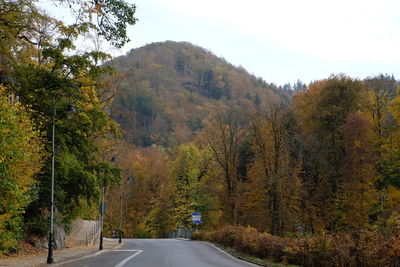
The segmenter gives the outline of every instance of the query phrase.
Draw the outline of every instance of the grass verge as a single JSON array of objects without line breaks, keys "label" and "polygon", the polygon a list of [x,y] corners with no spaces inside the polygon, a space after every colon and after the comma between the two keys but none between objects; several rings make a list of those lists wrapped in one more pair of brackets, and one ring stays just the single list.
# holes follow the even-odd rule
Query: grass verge
[{"label": "grass verge", "polygon": [[224,246],[217,244],[214,243],[214,245],[225,251],[235,257],[245,261],[260,265],[260,266],[269,267],[302,267],[298,265],[291,265],[279,263],[272,262],[268,260],[259,258],[240,252],[237,251],[230,247]]}]

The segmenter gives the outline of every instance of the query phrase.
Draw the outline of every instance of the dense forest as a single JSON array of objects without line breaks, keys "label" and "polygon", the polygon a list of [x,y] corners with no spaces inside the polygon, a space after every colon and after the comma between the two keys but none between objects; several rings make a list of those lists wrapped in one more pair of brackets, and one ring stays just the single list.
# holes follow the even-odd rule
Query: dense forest
[{"label": "dense forest", "polygon": [[[48,235],[49,227],[51,175],[55,171],[55,224],[67,229],[76,218],[97,220],[101,191],[104,186],[108,203],[105,221],[106,236],[119,228],[120,196],[123,204],[123,231],[125,237],[162,237],[180,227],[192,230],[191,212],[202,212],[202,224],[195,238],[217,242],[260,257],[307,266],[400,266],[400,106],[399,83],[392,75],[380,74],[361,80],[342,74],[335,74],[307,85],[300,82],[279,86],[257,77],[202,48],[186,42],[171,42],[154,43],[132,50],[124,56],[114,58],[98,49],[82,52],[77,49],[80,38],[90,38],[98,48],[100,37],[118,49],[128,42],[125,26],[135,24],[135,7],[122,1],[83,1],[53,0],[55,4],[69,7],[76,17],[76,23],[69,25],[51,17],[38,8],[35,1],[20,0],[16,1],[0,1],[0,255],[16,252],[21,242]],[[55,151],[52,150],[53,124],[55,131]],[[65,111],[73,109],[76,115],[70,118]],[[55,169],[51,168],[53,154],[55,158]]]},{"label": "dense forest", "polygon": [[[146,147],[156,144],[165,147],[172,147],[192,140],[195,133],[203,128],[207,120],[216,109],[233,105],[244,109],[253,108],[264,109],[274,103],[282,102],[289,103],[292,92],[287,88],[283,89],[251,75],[243,68],[237,68],[222,59],[215,56],[210,52],[189,43],[180,43],[168,41],[163,43],[154,43],[138,49],[133,50],[125,56],[114,59],[113,65],[119,72],[122,77],[119,86],[120,90],[111,107],[110,114],[120,125],[128,142],[141,147]],[[304,86],[299,82],[299,86]]]},{"label": "dense forest", "polygon": [[[119,85],[119,93],[108,112],[119,123],[126,142],[120,152],[120,164],[124,171],[126,186],[111,188],[108,231],[119,228],[119,191],[124,191],[124,231],[127,236],[140,237],[161,237],[178,227],[193,228],[191,212],[202,212],[201,230],[208,231],[229,225],[250,227],[258,232],[284,238],[291,236],[297,238],[316,237],[328,234],[326,247],[347,246],[348,252],[362,246],[371,246],[370,256],[375,258],[374,266],[385,266],[397,252],[397,241],[392,244],[390,240],[398,240],[398,214],[400,197],[399,170],[399,106],[398,83],[393,76],[381,74],[361,80],[338,74],[305,85],[299,82],[281,87],[266,82],[200,48],[187,43],[166,42],[152,44],[131,51],[125,56],[117,58],[112,61],[123,77]],[[360,252],[351,256],[362,258],[364,263],[370,258]],[[346,240],[341,244],[328,243],[334,240]],[[342,239],[336,239],[332,234],[343,234]],[[380,241],[383,246],[375,247]],[[214,240],[211,233],[208,240]],[[378,253],[384,249],[386,254]],[[228,232],[227,236],[236,234]]]}]

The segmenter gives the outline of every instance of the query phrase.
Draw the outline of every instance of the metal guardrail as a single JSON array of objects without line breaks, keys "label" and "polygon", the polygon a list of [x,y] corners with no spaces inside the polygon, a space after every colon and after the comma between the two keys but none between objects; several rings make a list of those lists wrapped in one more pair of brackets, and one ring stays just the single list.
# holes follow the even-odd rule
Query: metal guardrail
[{"label": "metal guardrail", "polygon": [[166,239],[167,238],[183,238],[190,239],[194,230],[190,229],[182,228],[181,227],[173,231],[169,232],[164,235]]}]

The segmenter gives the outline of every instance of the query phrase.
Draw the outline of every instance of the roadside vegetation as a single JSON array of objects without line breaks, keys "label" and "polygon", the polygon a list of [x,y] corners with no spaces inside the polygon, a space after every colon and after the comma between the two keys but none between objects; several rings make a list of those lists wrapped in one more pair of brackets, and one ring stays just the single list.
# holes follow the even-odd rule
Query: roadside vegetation
[{"label": "roadside vegetation", "polygon": [[[15,1],[0,1],[0,255],[12,253],[19,249],[21,240],[34,240],[30,236],[45,237],[49,230],[49,221],[51,162],[52,118],[55,114],[55,142],[56,146],[55,175],[55,223],[67,229],[70,221],[89,213],[94,219],[101,186],[119,182],[120,178],[120,168],[109,163],[110,151],[109,146],[116,142],[118,135],[118,127],[107,114],[105,109],[110,102],[113,88],[104,77],[108,77],[112,80],[115,75],[112,69],[103,65],[111,57],[99,50],[78,51],[76,45],[79,38],[97,35],[119,48],[129,40],[126,35],[126,26],[135,23],[134,12],[135,8],[122,1],[79,1],[59,0],[49,1],[53,4],[67,8],[75,19],[75,23],[69,25],[45,13],[35,0],[19,0]],[[74,118],[68,119],[65,110],[72,105],[78,113]]]},{"label": "roadside vegetation", "polygon": [[[123,231],[125,237],[163,237],[177,228],[195,229],[191,219],[191,212],[202,212],[201,231],[195,238],[214,242],[263,259],[306,266],[398,266],[400,254],[399,218],[400,204],[400,106],[399,83],[393,76],[381,74],[361,80],[342,74],[335,74],[307,85],[300,82],[278,86],[250,74],[241,67],[236,67],[206,50],[188,43],[167,42],[151,44],[131,51],[125,56],[114,58],[102,51],[99,36],[118,49],[127,42],[126,27],[135,23],[135,7],[122,1],[85,1],[53,0],[55,4],[68,6],[74,15],[77,23],[67,25],[39,9],[36,0],[0,1],[0,254],[8,254],[17,250],[22,239],[30,240],[30,236],[45,237],[49,230],[52,118],[55,114],[56,144],[55,193],[56,223],[66,228],[76,218],[97,219],[101,190],[105,186],[107,202],[105,229],[107,235],[119,229],[121,197],[123,205]],[[85,51],[77,49],[79,40],[85,37],[93,39],[96,49]],[[75,117],[69,119],[65,111],[72,105],[77,111]]]},{"label": "roadside vegetation", "polygon": [[[232,226],[228,226],[212,231],[207,231],[194,233],[192,239],[210,241],[221,245],[230,251],[247,260],[258,262],[267,266],[287,266],[293,264],[297,266],[395,266],[399,264],[398,252],[399,228],[399,223],[398,221],[391,225],[392,230],[387,237],[383,232],[368,230],[360,230],[356,232],[348,233],[327,233],[320,235],[297,237],[285,237],[273,236],[267,233],[262,233],[251,227]],[[256,257],[255,259],[250,256]]]}]

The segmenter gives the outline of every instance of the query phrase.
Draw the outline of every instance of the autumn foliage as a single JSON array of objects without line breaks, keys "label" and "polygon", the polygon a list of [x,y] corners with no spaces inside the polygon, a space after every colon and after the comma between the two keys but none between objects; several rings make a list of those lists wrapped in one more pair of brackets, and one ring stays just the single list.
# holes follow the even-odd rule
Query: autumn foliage
[{"label": "autumn foliage", "polygon": [[[120,168],[109,163],[108,145],[114,143],[118,134],[118,128],[105,111],[106,106],[111,102],[114,90],[107,81],[107,77],[111,79],[116,77],[112,69],[103,64],[111,57],[98,49],[77,50],[75,44],[78,38],[87,37],[94,33],[98,33],[116,47],[120,47],[130,40],[126,35],[126,27],[135,23],[134,12],[136,7],[121,0],[109,1],[103,5],[97,7],[97,1],[48,1],[69,9],[75,17],[74,23],[69,25],[45,13],[36,1],[20,0],[16,1],[0,1],[0,180],[0,254],[15,252],[23,238],[28,235],[37,235],[41,237],[48,235],[50,221],[49,216],[51,177],[55,177],[54,188],[55,224],[66,229],[74,218],[80,217],[93,218],[96,210],[101,186],[118,182],[120,178]],[[67,111],[75,110],[75,118],[68,118]],[[52,168],[51,155],[54,155],[56,168]],[[95,12],[99,23],[94,23],[93,16]],[[53,153],[52,140],[54,135],[55,148]]]},{"label": "autumn foliage", "polygon": [[302,266],[375,266],[379,267],[390,266],[397,266],[400,264],[399,255],[399,224],[397,223],[387,237],[383,233],[367,230],[359,230],[349,233],[340,232],[334,233],[326,233],[316,236],[289,238],[274,236],[267,233],[262,233],[251,227],[233,226],[224,227],[214,231],[193,233],[193,240],[205,240],[226,246],[231,247],[240,252],[260,258],[288,264],[294,264]]},{"label": "autumn foliage", "polygon": [[[18,246],[18,241],[22,236],[23,217],[22,216],[26,208],[33,200],[31,188],[37,186],[37,182],[33,177],[39,173],[43,165],[45,153],[43,150],[44,144],[43,136],[33,122],[31,112],[20,104],[15,102],[15,98],[12,96],[8,98],[0,96],[0,201],[0,255],[15,250]],[[0,94],[5,89],[0,86]]]},{"label": "autumn foliage", "polygon": [[[78,24],[65,25],[38,10],[33,2],[20,0],[0,3],[0,30],[2,40],[0,48],[0,251],[7,253],[17,248],[23,227],[42,236],[48,233],[48,214],[52,120],[55,115],[56,137],[56,224],[67,225],[77,217],[97,219],[101,188],[105,188],[108,205],[105,229],[107,236],[119,228],[121,203],[123,212],[123,231],[125,237],[163,237],[177,228],[196,229],[191,222],[191,212],[202,212],[201,232],[193,236],[198,239],[213,241],[262,258],[308,266],[399,266],[400,156],[400,98],[395,77],[380,75],[361,80],[338,74],[306,85],[298,81],[295,85],[276,86],[256,77],[201,48],[187,43],[168,42],[151,44],[110,61],[110,56],[98,50],[78,53],[74,43],[94,29],[119,48],[127,41],[124,25],[135,23],[133,6],[123,5],[127,18],[111,12],[110,17],[122,19],[122,25],[90,25],[86,23],[95,9],[84,10]],[[64,110],[73,103],[77,110],[76,117],[69,120]],[[19,101],[7,101],[7,97],[16,95]],[[110,1],[112,6],[124,1]],[[22,27],[8,27],[14,23]],[[124,138],[117,141],[120,132]],[[111,163],[112,156],[118,159]]]},{"label": "autumn foliage", "polygon": [[[220,98],[219,107],[214,107],[211,95],[208,113],[198,113],[197,125],[202,125],[194,131],[181,131],[191,135],[171,143],[156,143],[145,149],[137,147],[126,153],[136,153],[150,157],[146,161],[157,162],[159,157],[164,158],[165,165],[158,186],[169,190],[154,194],[139,186],[131,190],[132,204],[138,199],[146,199],[148,210],[135,218],[135,225],[127,221],[125,227],[136,229],[127,234],[134,237],[147,232],[151,237],[163,236],[162,231],[154,233],[151,222],[160,219],[158,205],[161,195],[163,200],[164,216],[170,224],[157,229],[164,229],[164,234],[179,227],[196,228],[190,221],[190,212],[202,211],[203,222],[195,238],[216,242],[259,257],[307,266],[397,266],[398,218],[396,214],[400,203],[400,185],[397,172],[400,160],[396,152],[400,147],[397,141],[399,118],[398,106],[399,98],[396,92],[397,83],[392,77],[382,75],[362,81],[340,74],[310,84],[293,93],[291,103],[272,103],[262,106],[244,101]],[[152,167],[138,158],[130,163],[131,168],[138,171],[144,168],[149,172],[153,172]],[[158,140],[170,140],[171,134],[177,139],[177,130],[166,134],[159,133]],[[192,97],[198,97],[203,93],[204,86],[192,87]],[[192,116],[189,108],[187,113],[179,114],[182,123],[182,116]],[[162,51],[162,47],[158,44],[149,48],[155,48]],[[140,179],[150,179],[151,175],[145,175]],[[187,120],[188,128],[193,121]],[[132,212],[140,211],[134,207]],[[147,150],[155,154],[147,154]]]}]

